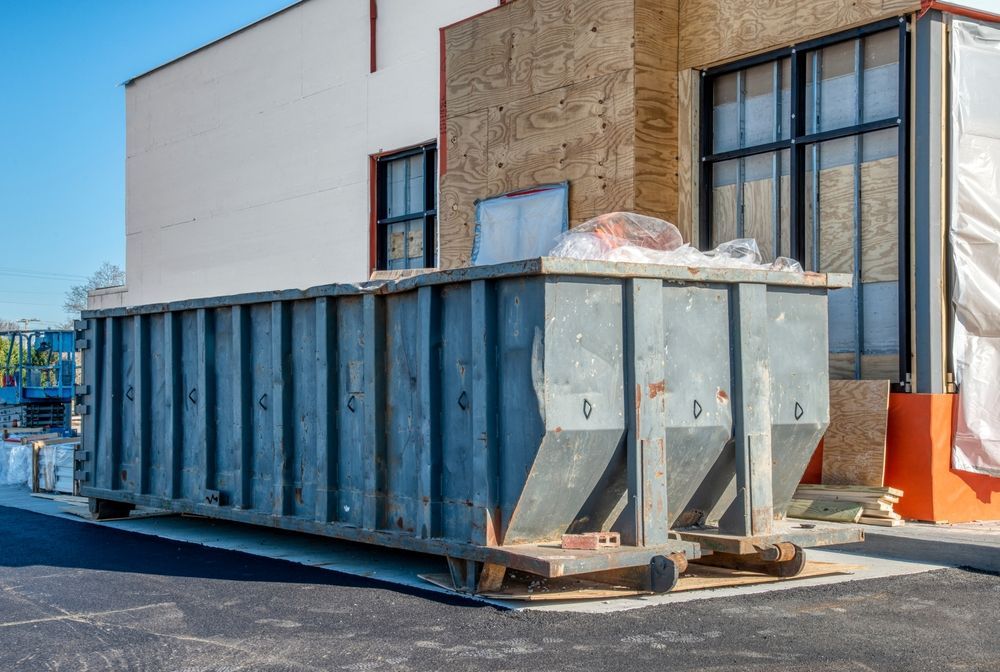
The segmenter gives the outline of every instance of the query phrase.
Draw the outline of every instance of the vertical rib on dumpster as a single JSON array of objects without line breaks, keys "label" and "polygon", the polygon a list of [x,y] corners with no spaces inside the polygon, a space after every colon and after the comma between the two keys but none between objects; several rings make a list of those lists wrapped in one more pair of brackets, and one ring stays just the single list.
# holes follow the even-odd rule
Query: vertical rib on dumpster
[{"label": "vertical rib on dumpster", "polygon": [[138,492],[142,494],[150,494],[151,450],[150,407],[150,369],[149,316],[137,315],[133,319],[134,336],[133,341],[134,370],[135,383],[134,411],[135,415],[134,424],[139,443],[140,473]]},{"label": "vertical rib on dumpster", "polygon": [[419,360],[417,364],[417,395],[413,406],[418,417],[414,419],[418,426],[417,459],[418,470],[416,495],[418,516],[415,527],[416,533],[423,538],[438,536],[440,528],[440,479],[434,476],[440,474],[441,448],[439,429],[440,386],[439,345],[439,310],[435,287],[426,286],[418,289],[416,334],[417,340],[415,351]]},{"label": "vertical rib on dumpster", "polygon": [[767,320],[767,286],[762,284],[740,283],[731,288],[731,334],[733,351],[734,433],[736,465],[736,500],[720,521],[720,529],[726,533],[742,535],[762,535],[771,533],[773,518],[770,400],[770,376],[768,367]]},{"label": "vertical rib on dumpster", "polygon": [[122,484],[118,472],[121,459],[122,437],[122,416],[124,412],[122,401],[122,375],[121,330],[120,318],[110,318],[105,321],[106,334],[105,378],[109,385],[108,394],[104,397],[108,400],[109,430],[103,456],[103,487],[116,490]]},{"label": "vertical rib on dumpster", "polygon": [[315,307],[316,335],[316,467],[317,475],[315,517],[318,522],[329,522],[336,518],[337,504],[338,461],[337,426],[337,370],[338,364],[336,356],[337,327],[336,303],[334,299],[317,298]]},{"label": "vertical rib on dumpster", "polygon": [[665,440],[666,429],[665,354],[662,346],[664,313],[661,279],[636,279],[625,280],[625,376],[628,466],[628,503],[625,511],[632,511],[634,524],[623,530],[623,542],[634,545],[653,545],[666,543],[669,538],[667,502]]},{"label": "vertical rib on dumpster", "polygon": [[251,417],[252,387],[250,337],[250,316],[248,307],[237,305],[232,308],[232,355],[235,365],[232,372],[233,402],[232,414],[233,434],[237,443],[236,452],[240,476],[239,485],[232,506],[249,510],[253,505],[253,442]]},{"label": "vertical rib on dumpster", "polygon": [[283,301],[276,301],[271,304],[272,371],[273,447],[273,512],[277,515],[292,514],[292,457],[291,452],[293,445],[291,434],[293,429],[290,417],[291,404],[289,379],[290,341],[290,323],[289,308]]},{"label": "vertical rib on dumpster", "polygon": [[202,491],[216,490],[216,469],[215,390],[215,336],[213,311],[203,308],[198,310],[196,315],[197,359],[197,402],[195,406],[196,418],[196,437],[204,459],[201,485]]},{"label": "vertical rib on dumpster", "polygon": [[361,465],[364,475],[363,509],[362,526],[366,529],[375,530],[384,525],[382,504],[385,496],[385,453],[386,445],[384,415],[385,403],[385,333],[384,300],[372,294],[367,294],[363,297],[364,381],[363,417],[365,437]]},{"label": "vertical rib on dumpster", "polygon": [[181,469],[183,462],[183,441],[182,414],[184,401],[182,395],[181,346],[180,330],[181,314],[177,312],[169,312],[164,315],[164,374],[167,399],[167,408],[166,445],[170,453],[169,472],[169,498],[176,499],[181,495]]},{"label": "vertical rib on dumpster", "polygon": [[496,545],[500,536],[496,527],[501,521],[493,520],[492,507],[499,489],[496,481],[499,476],[498,453],[496,425],[496,400],[491,383],[496,378],[495,367],[496,310],[490,284],[483,280],[471,282],[472,385],[471,396],[472,422],[472,433],[470,440],[472,455],[472,490],[473,518],[470,540],[475,544]]},{"label": "vertical rib on dumpster", "polygon": [[84,370],[85,382],[89,389],[90,399],[88,413],[84,418],[84,427],[83,444],[89,459],[89,481],[87,485],[100,487],[101,483],[99,476],[101,460],[101,443],[100,435],[104,428],[101,423],[103,408],[106,404],[103,373],[104,341],[104,320],[93,318],[88,320],[88,327],[90,342],[89,346],[84,352]]}]

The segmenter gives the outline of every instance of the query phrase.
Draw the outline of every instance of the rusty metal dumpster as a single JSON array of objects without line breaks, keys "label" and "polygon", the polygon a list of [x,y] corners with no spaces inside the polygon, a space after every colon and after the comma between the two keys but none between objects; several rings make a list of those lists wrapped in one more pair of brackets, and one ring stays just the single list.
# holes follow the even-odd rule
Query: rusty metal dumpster
[{"label": "rusty metal dumpster", "polygon": [[[686,561],[708,550],[786,559],[781,542],[809,545],[857,540],[858,532],[828,535],[774,528],[828,420],[826,291],[839,278],[752,270],[698,269],[546,259],[433,273],[394,282],[340,285],[88,312],[77,326],[84,357],[84,437],[76,475],[100,516],[137,504],[447,556],[455,580],[470,590],[498,580],[506,567],[547,577],[603,574],[644,566],[646,587],[669,590]],[[559,546],[562,533],[620,531],[621,547],[572,552]]]}]

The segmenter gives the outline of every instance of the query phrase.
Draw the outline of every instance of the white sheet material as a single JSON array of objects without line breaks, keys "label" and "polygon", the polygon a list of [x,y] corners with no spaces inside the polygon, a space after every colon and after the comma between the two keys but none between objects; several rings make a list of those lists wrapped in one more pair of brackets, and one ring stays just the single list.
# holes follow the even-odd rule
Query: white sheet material
[{"label": "white sheet material", "polygon": [[951,70],[951,112],[952,124],[950,237],[954,275],[953,301],[955,313],[955,325],[952,351],[960,398],[959,420],[953,447],[953,465],[955,469],[1000,477],[1000,27],[956,19],[952,23]]}]

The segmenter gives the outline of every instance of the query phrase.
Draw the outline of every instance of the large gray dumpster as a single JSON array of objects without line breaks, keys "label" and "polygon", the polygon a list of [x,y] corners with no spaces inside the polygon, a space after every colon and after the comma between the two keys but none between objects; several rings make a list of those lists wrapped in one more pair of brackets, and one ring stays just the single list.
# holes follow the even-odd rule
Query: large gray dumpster
[{"label": "large gray dumpster", "polygon": [[[93,498],[96,508],[138,504],[444,555],[471,586],[483,564],[554,576],[599,572],[699,554],[703,537],[714,551],[765,550],[788,538],[771,523],[784,510],[828,419],[826,291],[831,279],[823,275],[539,259],[496,266],[433,273],[400,281],[236,296],[84,313],[79,343],[84,352],[84,443],[78,471],[83,495]],[[568,552],[557,545],[563,532],[620,531],[621,548]],[[856,539],[857,533],[836,538],[801,531],[795,541],[804,545]]]}]

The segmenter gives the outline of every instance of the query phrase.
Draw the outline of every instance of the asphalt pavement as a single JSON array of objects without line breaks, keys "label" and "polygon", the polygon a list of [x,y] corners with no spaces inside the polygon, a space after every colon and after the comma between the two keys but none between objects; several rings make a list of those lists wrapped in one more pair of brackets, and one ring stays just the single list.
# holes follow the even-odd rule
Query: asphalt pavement
[{"label": "asphalt pavement", "polygon": [[591,614],[507,611],[453,597],[385,584],[293,563],[121,531],[0,506],[0,670],[172,670],[176,671],[393,670],[892,670],[1000,670],[1000,575],[956,569],[658,606],[621,613]]}]

